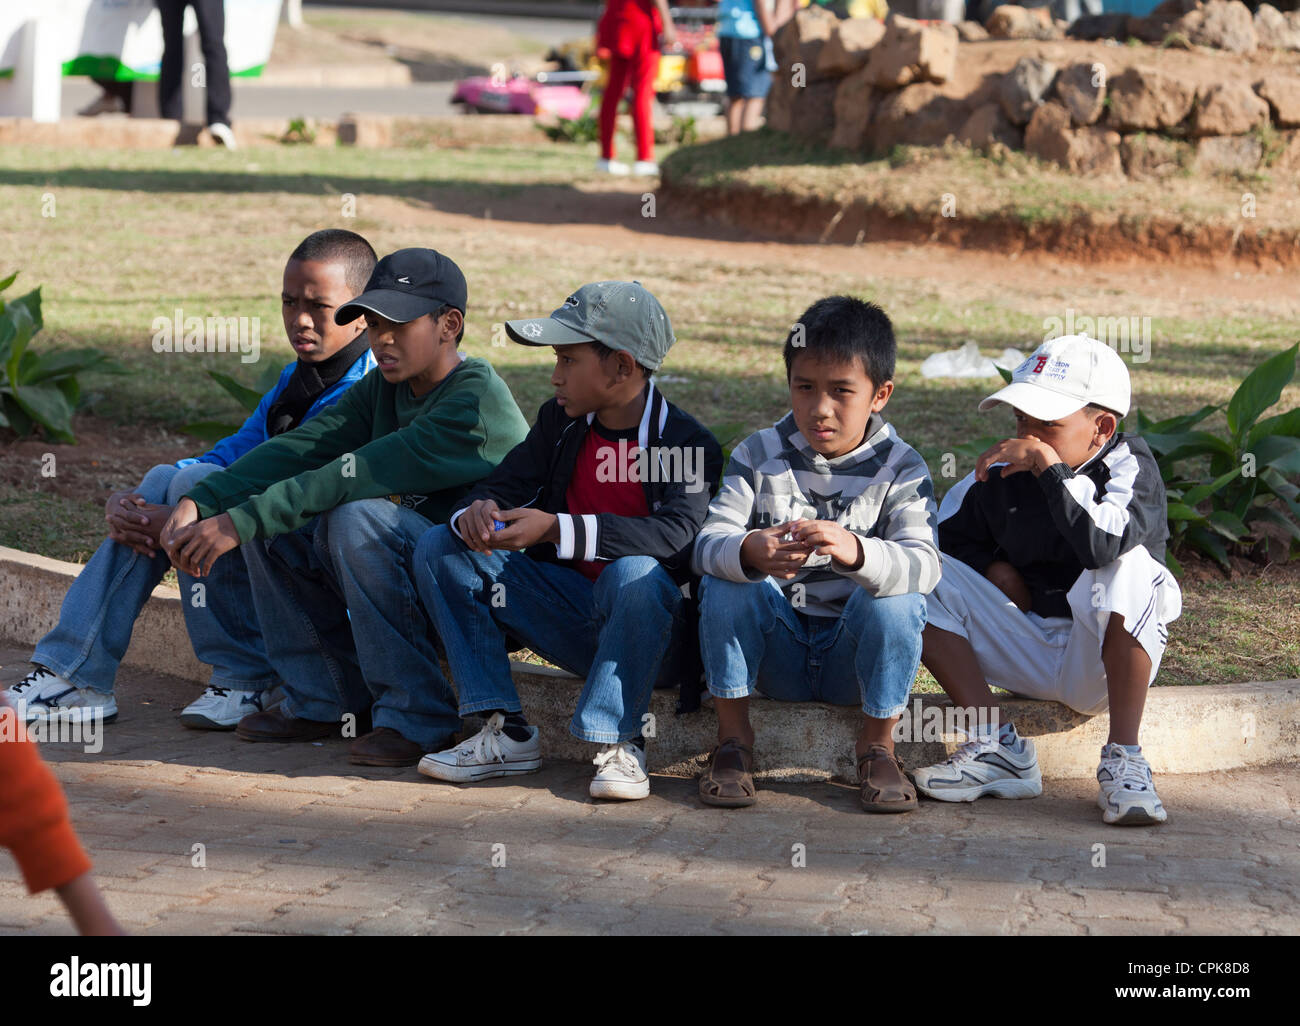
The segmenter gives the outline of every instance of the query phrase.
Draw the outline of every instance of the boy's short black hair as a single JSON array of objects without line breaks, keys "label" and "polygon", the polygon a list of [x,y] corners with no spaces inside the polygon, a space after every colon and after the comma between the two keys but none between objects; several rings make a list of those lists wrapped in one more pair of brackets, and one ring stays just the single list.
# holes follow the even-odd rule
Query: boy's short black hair
[{"label": "boy's short black hair", "polygon": [[1104,406],[1092,403],[1089,403],[1084,407],[1097,413],[1108,413],[1115,417],[1117,422],[1123,419],[1122,415],[1116,411]]},{"label": "boy's short black hair", "polygon": [[330,262],[343,264],[345,281],[355,296],[363,293],[378,260],[376,253],[369,243],[357,233],[342,229],[324,229],[312,233],[300,242],[288,259],[306,262]]},{"label": "boy's short black hair", "polygon": [[[622,350],[616,350],[597,341],[588,343],[602,361]],[[642,372],[644,378],[648,379],[651,375],[652,371],[639,363],[635,363],[636,367]]]},{"label": "boy's short black hair", "polygon": [[896,341],[890,319],[879,306],[850,296],[835,295],[820,299],[807,309],[788,334],[783,354],[789,380],[794,358],[801,353],[816,353],[819,359],[845,363],[859,358],[866,374],[876,389],[893,378],[896,358]]}]

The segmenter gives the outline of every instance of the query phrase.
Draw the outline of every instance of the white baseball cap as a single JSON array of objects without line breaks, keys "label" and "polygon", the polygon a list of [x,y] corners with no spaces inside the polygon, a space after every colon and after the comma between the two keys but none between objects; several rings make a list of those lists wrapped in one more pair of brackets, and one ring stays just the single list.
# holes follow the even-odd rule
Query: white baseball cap
[{"label": "white baseball cap", "polygon": [[1013,373],[1011,383],[980,402],[979,410],[986,411],[1003,402],[1039,420],[1049,421],[1067,416],[1090,404],[1103,407],[1123,416],[1128,413],[1131,399],[1131,387],[1128,369],[1121,357],[1108,345],[1085,335],[1070,335],[1044,342]]}]

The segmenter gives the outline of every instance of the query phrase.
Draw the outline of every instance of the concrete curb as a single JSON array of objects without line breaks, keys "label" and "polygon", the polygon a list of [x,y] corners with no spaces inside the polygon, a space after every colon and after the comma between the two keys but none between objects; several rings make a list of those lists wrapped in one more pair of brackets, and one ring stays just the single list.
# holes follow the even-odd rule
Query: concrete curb
[{"label": "concrete curb", "polygon": [[[1218,686],[1153,688],[1148,699],[1143,728],[1144,749],[1156,773],[1204,772],[1300,761],[1300,680]],[[855,708],[756,700],[752,708],[759,776],[771,780],[805,781],[833,777],[857,779],[851,751],[860,716]],[[65,592],[81,566],[0,546],[0,637],[33,645],[55,624]],[[1092,776],[1107,729],[1107,716],[1084,717],[1056,703],[1009,699],[1003,706],[1022,734],[1034,738],[1043,775],[1060,778]],[[124,665],[206,684],[208,672],[188,646],[177,589],[158,586],[136,625]],[[541,728],[546,757],[586,762],[594,753],[594,746],[571,737],[567,726],[583,682],[562,671],[515,662],[515,680],[528,717]],[[675,691],[658,691],[652,700],[653,730],[648,749],[651,770],[674,775],[691,775],[716,738],[712,712],[675,717]],[[898,751],[908,768],[939,761],[954,744],[931,740],[899,743]],[[940,718],[949,703],[942,697],[914,695],[909,711],[918,729]]]}]

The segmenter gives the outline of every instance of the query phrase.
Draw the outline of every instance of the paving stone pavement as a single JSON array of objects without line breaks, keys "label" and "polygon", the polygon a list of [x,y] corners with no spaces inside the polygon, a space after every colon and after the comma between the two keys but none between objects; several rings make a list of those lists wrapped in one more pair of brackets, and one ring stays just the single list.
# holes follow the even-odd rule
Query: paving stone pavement
[{"label": "paving stone pavement", "polygon": [[[119,685],[120,720],[105,727],[102,751],[90,755],[73,742],[42,746],[68,794],[74,820],[111,907],[130,931],[152,934],[678,934],[685,933],[1294,934],[1300,931],[1300,782],[1292,766],[1159,778],[1171,821],[1158,829],[1121,829],[1102,825],[1090,780],[1049,780],[1041,799],[952,805],[926,802],[912,815],[870,816],[858,810],[856,788],[835,782],[767,787],[751,810],[709,810],[697,804],[693,780],[655,776],[649,800],[623,804],[594,802],[586,795],[591,766],[555,762],[536,775],[463,787],[426,780],[413,771],[352,767],[342,742],[288,745],[248,744],[229,734],[185,730],[174,716],[197,692],[184,681],[123,671]],[[0,933],[70,934],[71,926],[52,895],[28,897],[8,852],[0,852]],[[26,647],[0,642],[0,687],[26,673]]]}]

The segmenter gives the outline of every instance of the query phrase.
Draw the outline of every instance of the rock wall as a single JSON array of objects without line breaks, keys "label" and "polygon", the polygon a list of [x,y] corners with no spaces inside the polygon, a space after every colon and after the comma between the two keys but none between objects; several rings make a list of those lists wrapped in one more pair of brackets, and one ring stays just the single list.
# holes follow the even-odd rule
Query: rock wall
[{"label": "rock wall", "polygon": [[[804,8],[780,30],[774,42],[779,65],[767,106],[767,125],[805,140],[880,156],[899,144],[937,146],[951,139],[985,151],[998,147],[1023,150],[1079,174],[1161,178],[1192,168],[1208,172],[1252,172],[1265,164],[1300,170],[1300,65],[1262,64],[1253,82],[1207,80],[1213,76],[1171,72],[1154,58],[1128,66],[1108,80],[1103,63],[1024,56],[1009,70],[963,86],[954,82],[963,41],[987,38],[1060,39],[1063,31],[1040,10],[1006,6],[995,9],[986,26],[924,22],[892,14],[886,21],[840,20],[820,7]],[[1145,19],[1124,17],[1121,29],[1165,41],[1175,34],[1192,47],[1210,47],[1231,54],[1251,53],[1261,45],[1289,49],[1292,20],[1300,38],[1300,10],[1284,15],[1265,4],[1254,17],[1239,0],[1167,0]]]}]

